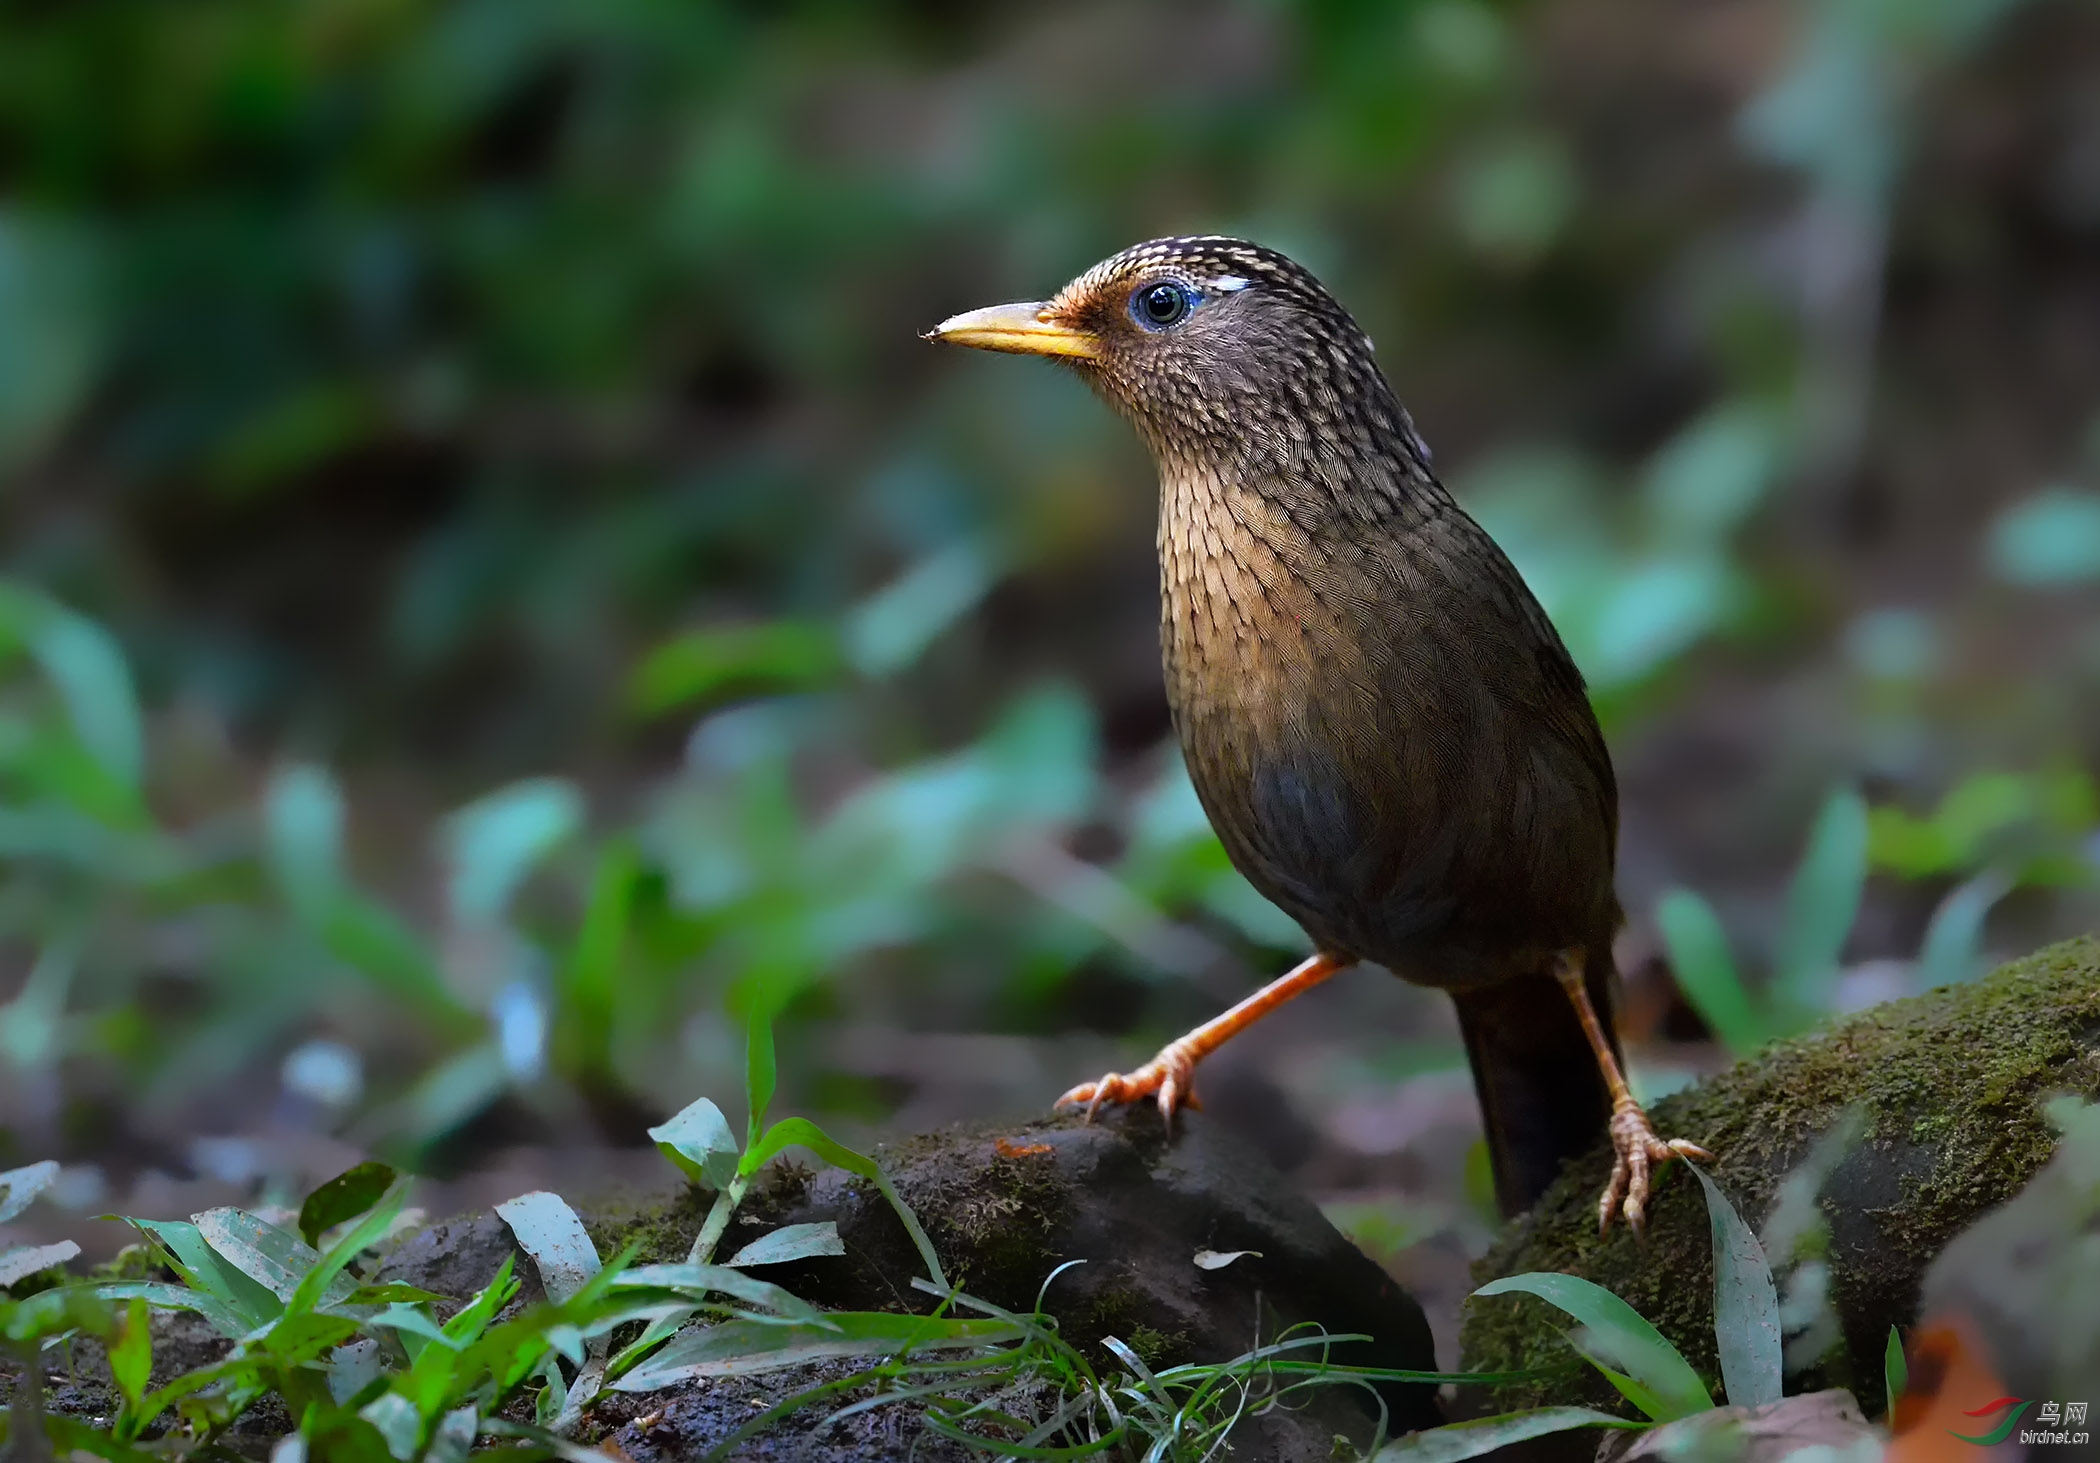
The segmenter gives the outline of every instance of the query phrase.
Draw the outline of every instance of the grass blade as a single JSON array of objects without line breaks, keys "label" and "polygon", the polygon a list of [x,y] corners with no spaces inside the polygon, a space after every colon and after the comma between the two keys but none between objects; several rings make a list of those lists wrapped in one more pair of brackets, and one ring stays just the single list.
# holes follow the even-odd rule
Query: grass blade
[{"label": "grass blade", "polygon": [[192,1311],[227,1338],[237,1338],[255,1329],[242,1313],[220,1298],[198,1289],[164,1282],[120,1281],[93,1285],[88,1292],[101,1299],[116,1300],[142,1298],[159,1309]]},{"label": "grass blade", "polygon": [[717,1292],[789,1319],[820,1326],[825,1324],[823,1313],[806,1301],[779,1286],[725,1266],[686,1263],[639,1266],[625,1271],[612,1282],[615,1289],[658,1288],[677,1291],[697,1298]]},{"label": "grass blade", "polygon": [[1715,1274],[1715,1326],[1724,1387],[1730,1405],[1757,1406],[1781,1400],[1783,1379],[1782,1342],[1775,1281],[1762,1246],[1714,1182],[1698,1164],[1688,1164],[1704,1189],[1712,1237]]},{"label": "grass blade", "polygon": [[[132,1219],[127,1221],[149,1237],[192,1291],[212,1299],[222,1308],[218,1314],[201,1306],[191,1306],[234,1339],[278,1317],[283,1307],[277,1296],[215,1252],[193,1222]],[[235,1322],[230,1328],[221,1324],[221,1314]]]},{"label": "grass blade", "polygon": [[[747,1052],[746,1073],[747,1095],[747,1147],[754,1147],[759,1143],[765,1119],[776,1085],[777,1072],[774,1036],[769,1011],[753,1010],[747,1024]],[[754,1006],[759,1005],[760,997],[753,996]]]},{"label": "grass blade", "polygon": [[1656,907],[1656,921],[1679,987],[1710,1030],[1735,1058],[1746,1058],[1764,1043],[1766,1023],[1753,1005],[1730,952],[1724,928],[1710,904],[1696,892],[1681,888],[1666,892]]},{"label": "grass blade", "polygon": [[1575,1429],[1599,1427],[1638,1431],[1648,1426],[1589,1409],[1576,1407],[1549,1407],[1505,1414],[1418,1431],[1385,1446],[1375,1456],[1372,1463],[1457,1463],[1524,1440]]},{"label": "grass blade", "polygon": [[933,1246],[916,1217],[872,1158],[845,1147],[807,1119],[791,1116],[772,1125],[758,1144],[753,1145],[746,1153],[739,1170],[748,1176],[787,1147],[800,1146],[808,1149],[827,1161],[874,1183],[897,1214],[928,1270],[928,1277],[941,1291],[950,1288]]},{"label": "grass blade", "polygon": [[342,1272],[358,1255],[385,1236],[404,1205],[411,1185],[409,1180],[396,1181],[366,1216],[323,1254],[318,1262],[300,1281],[286,1308],[294,1313],[318,1306],[326,1295],[336,1305],[348,1303],[357,1288],[353,1280],[338,1281]]},{"label": "grass blade", "polygon": [[1893,1418],[1896,1404],[1907,1388],[1907,1360],[1899,1329],[1892,1324],[1885,1348],[1884,1365],[1887,1416]]},{"label": "grass blade", "polygon": [[1714,1407],[1703,1382],[1682,1355],[1625,1301],[1594,1283],[1564,1274],[1537,1272],[1502,1278],[1474,1291],[1476,1298],[1513,1293],[1529,1293],[1559,1308],[1587,1327],[1583,1349],[1585,1356],[1595,1356],[1652,1392],[1666,1415],[1654,1415],[1655,1422],[1669,1421]]},{"label": "grass blade", "polygon": [[[305,1277],[322,1261],[319,1253],[294,1234],[245,1211],[231,1207],[209,1210],[192,1217],[199,1233],[214,1252],[281,1301],[290,1302]],[[331,1303],[341,1302],[354,1287],[339,1276],[324,1292],[324,1299]]]},{"label": "grass blade", "polygon": [[1018,1339],[1020,1331],[1003,1321],[943,1318],[876,1312],[835,1312],[825,1317],[831,1327],[762,1325],[740,1320],[684,1331],[611,1386],[617,1391],[644,1392],[696,1378],[747,1375],[829,1358],[888,1355],[917,1350],[988,1346]]},{"label": "grass blade", "polygon": [[1983,972],[1982,942],[1985,923],[1993,907],[2013,888],[2013,880],[1999,870],[1987,870],[1950,891],[1930,917],[1917,964],[1917,985],[1926,989],[1974,980]]},{"label": "grass blade", "polygon": [[1849,786],[1832,791],[1811,832],[1807,848],[1790,886],[1784,910],[1773,987],[1784,1010],[1796,1019],[1826,1011],[1845,943],[1855,922],[1865,888],[1868,869],[1868,812],[1863,798]]}]

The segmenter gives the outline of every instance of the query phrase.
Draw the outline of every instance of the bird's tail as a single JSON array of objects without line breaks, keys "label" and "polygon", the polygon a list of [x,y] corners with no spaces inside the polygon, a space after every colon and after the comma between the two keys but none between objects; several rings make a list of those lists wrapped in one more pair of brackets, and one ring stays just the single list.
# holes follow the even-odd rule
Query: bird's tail
[{"label": "bird's tail", "polygon": [[[1604,1079],[1570,1000],[1550,971],[1454,995],[1482,1114],[1492,1165],[1498,1208],[1506,1218],[1527,1209],[1557,1176],[1564,1161],[1590,1148],[1606,1133],[1612,1108]],[[1616,977],[1608,941],[1588,950],[1585,977],[1590,998],[1617,1054],[1618,1042],[1612,1016]]]}]

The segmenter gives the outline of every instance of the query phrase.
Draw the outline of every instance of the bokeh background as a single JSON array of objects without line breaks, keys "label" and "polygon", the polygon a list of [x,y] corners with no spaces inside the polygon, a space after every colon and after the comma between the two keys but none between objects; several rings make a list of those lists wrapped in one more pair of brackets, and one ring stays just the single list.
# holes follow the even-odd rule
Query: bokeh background
[{"label": "bokeh background", "polygon": [[[223,1189],[284,1194],[369,1150],[443,1179],[433,1205],[529,1171],[565,1190],[653,1164],[643,1127],[701,1094],[734,1105],[746,1013],[778,1015],[786,1099],[850,1138],[1041,1107],[1072,1081],[1133,1062],[1301,955],[1297,932],[1228,870],[1175,762],[1158,677],[1151,470],[1122,425],[1049,366],[929,349],[915,334],[957,308],[1043,294],[1109,251],[1163,232],[1236,231],[1294,252],[1359,315],[1454,488],[1514,554],[1588,673],[1622,772],[1625,1020],[1642,1084],[1657,1092],[1826,1012],[1903,994],[2093,923],[2100,796],[2100,8],[2077,0],[1193,0],[1182,4],[728,3],[724,0],[77,0],[0,9],[0,1092],[9,1163],[60,1157],[77,1211],[189,1212]],[[1431,1297],[1456,1295],[1488,1224],[1470,1088],[1443,1000],[1360,971],[1279,1016],[1204,1069],[1208,1105],[1321,1195],[1353,1235]]]}]

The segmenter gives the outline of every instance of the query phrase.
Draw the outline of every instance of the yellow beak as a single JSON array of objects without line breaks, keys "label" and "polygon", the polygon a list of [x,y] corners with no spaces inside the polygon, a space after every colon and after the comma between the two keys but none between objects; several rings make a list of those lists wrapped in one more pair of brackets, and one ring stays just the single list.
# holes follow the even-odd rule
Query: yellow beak
[{"label": "yellow beak", "polygon": [[1093,335],[1061,319],[1046,302],[1024,302],[987,307],[957,314],[925,334],[925,339],[995,351],[1094,360],[1100,353],[1099,342]]}]

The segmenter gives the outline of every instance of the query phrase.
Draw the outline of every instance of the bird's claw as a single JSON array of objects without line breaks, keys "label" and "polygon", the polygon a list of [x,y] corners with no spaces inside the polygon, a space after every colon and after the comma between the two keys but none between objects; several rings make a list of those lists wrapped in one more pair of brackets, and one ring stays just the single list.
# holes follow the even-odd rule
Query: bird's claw
[{"label": "bird's claw", "polygon": [[1093,1082],[1083,1083],[1071,1089],[1057,1100],[1056,1107],[1084,1105],[1086,1121],[1091,1121],[1103,1102],[1132,1103],[1152,1094],[1165,1122],[1171,1127],[1174,1113],[1181,1108],[1200,1109],[1201,1105],[1193,1091],[1193,1077],[1197,1058],[1176,1043],[1162,1050],[1154,1059],[1130,1074],[1110,1073]]},{"label": "bird's claw", "polygon": [[1599,1235],[1609,1232],[1614,1215],[1623,1212],[1628,1226],[1638,1239],[1644,1234],[1651,1169],[1674,1158],[1710,1163],[1714,1155],[1697,1145],[1682,1139],[1663,1140],[1657,1136],[1644,1110],[1630,1102],[1614,1111],[1609,1126],[1615,1157],[1609,1182],[1599,1204]]}]

